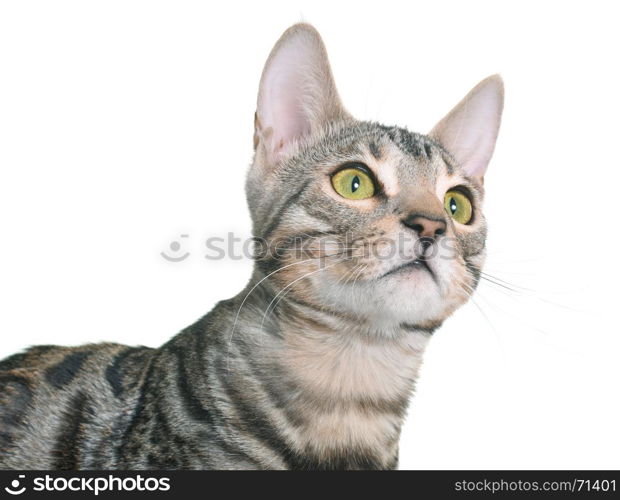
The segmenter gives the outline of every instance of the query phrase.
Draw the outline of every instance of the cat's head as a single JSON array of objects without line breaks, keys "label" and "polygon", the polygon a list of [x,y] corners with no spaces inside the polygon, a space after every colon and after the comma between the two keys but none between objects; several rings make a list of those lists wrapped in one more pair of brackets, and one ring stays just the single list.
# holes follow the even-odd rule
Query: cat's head
[{"label": "cat's head", "polygon": [[476,285],[484,258],[486,227],[483,212],[483,177],[495,145],[503,104],[503,86],[499,75],[482,80],[428,135],[412,133],[405,129],[356,120],[341,105],[322,40],[313,27],[299,23],[285,32],[270,54],[261,79],[255,123],[255,156],[246,185],[254,232],[262,247],[256,263],[261,277],[289,299],[365,323],[389,327],[403,324],[432,329],[469,298]]}]

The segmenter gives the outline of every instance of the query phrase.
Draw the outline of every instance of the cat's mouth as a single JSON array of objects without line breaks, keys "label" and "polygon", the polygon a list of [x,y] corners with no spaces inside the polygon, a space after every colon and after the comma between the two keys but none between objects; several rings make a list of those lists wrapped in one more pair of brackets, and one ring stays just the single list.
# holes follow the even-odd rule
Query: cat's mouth
[{"label": "cat's mouth", "polygon": [[398,273],[405,272],[411,270],[427,271],[435,281],[435,274],[429,265],[427,260],[423,257],[418,257],[418,258],[396,266],[382,275],[381,278]]}]

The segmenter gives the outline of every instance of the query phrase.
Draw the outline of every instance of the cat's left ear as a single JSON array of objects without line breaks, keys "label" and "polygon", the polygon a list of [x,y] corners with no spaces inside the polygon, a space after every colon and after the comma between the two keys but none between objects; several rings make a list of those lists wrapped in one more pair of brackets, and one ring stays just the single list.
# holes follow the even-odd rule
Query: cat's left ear
[{"label": "cat's left ear", "polygon": [[455,158],[468,175],[482,179],[485,173],[493,153],[500,125],[504,98],[504,88],[502,78],[498,75],[493,75],[482,81],[433,128],[429,135],[442,144]]},{"label": "cat's left ear", "polygon": [[277,164],[290,153],[295,142],[308,136],[324,127],[331,122],[340,121],[349,117],[341,103],[335,86],[326,51],[320,35],[311,25],[302,23],[290,27],[281,37],[274,47],[267,61],[261,78],[255,120],[254,144],[258,154],[264,155],[262,160],[271,166]]}]

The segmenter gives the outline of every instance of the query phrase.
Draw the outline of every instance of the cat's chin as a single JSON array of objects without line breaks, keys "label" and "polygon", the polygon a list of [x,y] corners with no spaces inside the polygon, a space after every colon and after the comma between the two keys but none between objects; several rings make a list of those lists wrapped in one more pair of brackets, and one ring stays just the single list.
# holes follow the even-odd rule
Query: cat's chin
[{"label": "cat's chin", "polygon": [[440,324],[456,309],[465,302],[464,295],[443,290],[441,281],[430,268],[418,263],[412,263],[384,274],[381,278],[363,282],[357,282],[353,287],[334,283],[324,288],[321,293],[326,303],[363,321],[389,329],[404,324],[419,325]]},{"label": "cat's chin", "polygon": [[[427,273],[435,280],[435,272],[429,264],[429,262],[424,259],[416,259],[396,266],[384,273],[381,277],[381,279],[389,277],[395,277],[404,275],[412,278],[420,273]],[[417,277],[413,279],[422,279]]]}]

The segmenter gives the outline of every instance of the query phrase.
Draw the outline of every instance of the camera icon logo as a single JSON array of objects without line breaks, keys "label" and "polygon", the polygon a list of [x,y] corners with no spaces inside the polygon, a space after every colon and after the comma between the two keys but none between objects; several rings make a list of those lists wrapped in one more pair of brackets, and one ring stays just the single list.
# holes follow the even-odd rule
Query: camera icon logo
[{"label": "camera icon logo", "polygon": [[20,489],[20,479],[24,479],[26,475],[20,475],[19,474],[18,479],[14,479],[11,483],[10,487],[5,487],[5,491],[10,494],[13,495],[19,495],[23,494],[26,490],[26,487],[21,487]]},{"label": "camera icon logo", "polygon": [[[179,241],[173,241],[169,244],[169,248],[173,255],[169,255],[165,252],[160,253],[161,256],[168,261],[173,262],[180,262],[184,260],[190,256],[190,252],[181,252],[182,243]],[[185,239],[189,238],[189,234],[181,234],[179,238]]]}]

